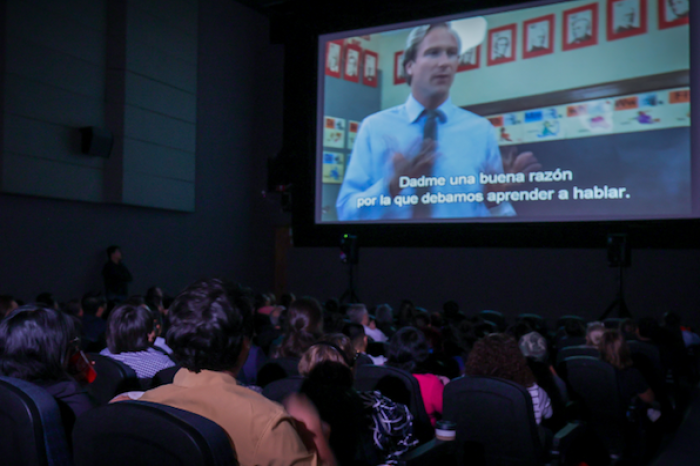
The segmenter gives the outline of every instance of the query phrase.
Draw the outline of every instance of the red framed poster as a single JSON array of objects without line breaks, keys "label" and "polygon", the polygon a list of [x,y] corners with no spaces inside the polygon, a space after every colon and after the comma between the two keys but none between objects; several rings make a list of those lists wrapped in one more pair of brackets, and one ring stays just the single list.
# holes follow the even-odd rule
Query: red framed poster
[{"label": "red framed poster", "polygon": [[562,49],[566,51],[573,50],[598,44],[598,4],[595,3],[568,10],[563,12],[563,34]]},{"label": "red framed poster", "polygon": [[659,23],[658,25],[659,29],[666,29],[689,24],[689,8],[690,0],[658,0],[658,5],[659,9],[658,13]]},{"label": "red framed poster", "polygon": [[375,52],[369,50],[365,50],[363,54],[363,84],[372,87],[378,87],[378,54]]},{"label": "red framed poster", "polygon": [[361,47],[355,44],[349,44],[345,46],[344,54],[343,75],[345,80],[358,83],[360,78],[360,68],[362,53]]},{"label": "red framed poster", "polygon": [[477,69],[480,67],[480,55],[481,45],[476,46],[466,51],[460,55],[457,70],[459,72]]},{"label": "red framed poster", "polygon": [[489,30],[488,37],[488,51],[487,62],[488,66],[492,66],[515,61],[517,46],[517,24],[514,23]]},{"label": "red framed poster", "polygon": [[648,29],[647,10],[647,0],[608,0],[607,5],[607,40],[611,41],[647,33]]},{"label": "red framed poster", "polygon": [[528,20],[523,23],[523,58],[526,59],[547,55],[553,53],[554,49],[553,44],[554,40],[554,23],[555,19],[554,14],[548,15]]},{"label": "red framed poster", "polygon": [[328,41],[326,45],[325,62],[325,74],[336,78],[340,78],[341,72],[341,68],[343,44],[343,40]]},{"label": "red framed poster", "polygon": [[394,84],[396,85],[406,83],[406,79],[405,70],[403,66],[403,61],[404,51],[399,51],[394,54]]}]

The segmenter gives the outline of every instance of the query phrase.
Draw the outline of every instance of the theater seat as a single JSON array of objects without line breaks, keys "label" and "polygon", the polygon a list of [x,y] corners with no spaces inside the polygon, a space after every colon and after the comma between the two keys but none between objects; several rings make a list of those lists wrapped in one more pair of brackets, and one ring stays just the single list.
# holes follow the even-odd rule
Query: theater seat
[{"label": "theater seat", "polygon": [[578,346],[570,346],[562,348],[558,351],[556,361],[556,367],[559,367],[563,361],[570,357],[579,356],[588,356],[598,358],[600,358],[600,353],[598,349],[594,347],[590,347],[585,345]]},{"label": "theater seat", "polygon": [[163,369],[158,372],[152,377],[150,389],[155,388],[162,385],[171,384],[173,381],[175,374],[181,369],[181,365],[176,365],[171,367]]},{"label": "theater seat", "polygon": [[49,393],[34,384],[10,377],[0,377],[0,464],[19,466],[72,466],[60,412],[57,402]]},{"label": "theater seat", "polygon": [[263,396],[273,401],[280,403],[290,394],[299,392],[305,379],[303,376],[298,375],[296,376],[289,377],[275,381],[265,386],[262,392]]},{"label": "theater seat", "polygon": [[407,371],[387,366],[364,365],[358,367],[355,376],[355,388],[359,391],[378,391],[395,402],[406,405],[414,418],[414,434],[421,444],[434,438],[434,430],[428,417],[422,397],[418,380]]},{"label": "theater seat", "polygon": [[92,383],[88,385],[88,391],[95,399],[98,403],[102,405],[106,404],[118,394],[130,391],[141,391],[142,389],[136,374],[132,368],[121,362],[107,356],[91,353],[88,358],[94,362],[94,367],[97,374],[96,378]]},{"label": "theater seat", "polygon": [[125,401],[102,406],[87,412],[77,420],[73,434],[75,466],[149,466],[158,465],[181,466],[238,466],[231,443],[225,431],[214,422],[196,414],[175,408],[153,403],[137,401]]},{"label": "theater seat", "polygon": [[481,445],[481,457],[474,460],[467,455],[459,460],[459,464],[481,464],[505,466],[539,466],[561,457],[561,453],[579,430],[579,424],[569,424],[550,440],[544,442],[535,419],[531,396],[525,388],[508,380],[491,377],[471,377],[465,376],[453,380],[445,386],[443,411],[445,420],[453,422],[458,426],[456,439],[458,455],[464,455],[464,452],[475,451],[474,445]]},{"label": "theater seat", "polygon": [[506,319],[502,313],[498,311],[488,310],[484,310],[479,312],[479,316],[483,319],[487,321],[491,322],[495,324],[499,332],[502,332],[506,329],[507,325]]}]

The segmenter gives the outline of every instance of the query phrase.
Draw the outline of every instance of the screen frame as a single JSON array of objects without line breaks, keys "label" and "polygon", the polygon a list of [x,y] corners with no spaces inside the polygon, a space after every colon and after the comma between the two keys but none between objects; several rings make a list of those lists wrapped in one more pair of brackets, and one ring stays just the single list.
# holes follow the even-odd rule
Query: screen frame
[{"label": "screen frame", "polygon": [[[329,39],[372,33],[389,25],[397,28],[412,27],[433,19],[445,20],[499,13],[511,10],[571,2],[575,0],[547,0],[521,1],[503,1],[497,6],[492,2],[478,1],[456,8],[452,5],[414,11],[395,11],[372,17],[357,15],[340,19],[342,15],[323,23],[286,25],[307,46],[313,45],[311,49],[306,49],[300,61],[299,40],[295,40],[295,62],[285,68],[285,148],[295,156],[295,164],[292,218],[294,244],[298,246],[337,246],[341,236],[346,233],[357,234],[362,246],[371,247],[401,246],[420,247],[486,246],[493,247],[603,247],[608,233],[628,233],[635,247],[698,247],[691,237],[700,233],[700,219],[694,218],[553,221],[545,222],[457,222],[445,220],[428,223],[358,223],[317,222],[317,199],[320,194],[320,179],[317,175],[318,164],[317,149],[321,136],[316,128],[323,116],[323,99],[317,85],[322,82],[324,70],[318,66],[324,56],[325,48],[319,48],[320,38]],[[690,14],[691,67],[690,72],[691,85],[700,78],[700,57],[693,59],[692,52],[700,43],[700,18]],[[700,118],[700,96],[691,91],[691,120]],[[691,125],[691,150],[696,158],[699,137],[697,125]],[[700,180],[700,165],[692,160],[692,180]],[[699,182],[692,184],[693,199],[698,199]],[[285,47],[285,60],[291,56],[289,47]],[[300,73],[302,60],[305,71]]]}]

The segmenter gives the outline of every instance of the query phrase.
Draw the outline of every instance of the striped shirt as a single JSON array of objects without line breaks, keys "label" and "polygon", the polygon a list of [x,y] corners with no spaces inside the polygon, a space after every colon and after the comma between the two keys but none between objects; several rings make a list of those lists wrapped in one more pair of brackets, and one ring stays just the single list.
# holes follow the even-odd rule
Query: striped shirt
[{"label": "striped shirt", "polygon": [[539,425],[543,418],[546,419],[550,418],[553,414],[551,402],[550,398],[544,390],[536,384],[535,384],[527,388],[532,398],[536,423]]}]

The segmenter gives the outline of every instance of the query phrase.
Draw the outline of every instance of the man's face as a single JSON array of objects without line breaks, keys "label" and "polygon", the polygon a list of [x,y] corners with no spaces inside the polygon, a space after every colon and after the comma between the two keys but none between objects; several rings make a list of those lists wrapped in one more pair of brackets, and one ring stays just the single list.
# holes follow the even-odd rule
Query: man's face
[{"label": "man's face", "polygon": [[118,249],[112,253],[111,260],[116,263],[120,262],[122,259],[122,254],[120,250]]},{"label": "man's face", "polygon": [[675,15],[679,16],[687,14],[689,9],[689,4],[688,0],[668,0],[669,6]]},{"label": "man's face", "polygon": [[581,39],[585,37],[587,33],[588,26],[588,22],[582,19],[574,22],[573,25],[573,34],[575,39]]},{"label": "man's face", "polygon": [[534,38],[534,45],[538,47],[544,47],[546,38],[545,32],[541,29],[537,29]]},{"label": "man's face", "polygon": [[407,63],[406,72],[411,78],[411,88],[413,93],[426,97],[446,97],[452,84],[457,67],[459,54],[457,41],[453,34],[443,27],[439,27],[430,31],[419,45],[415,59]]},{"label": "man's face", "polygon": [[506,37],[501,37],[496,40],[495,47],[495,51],[497,55],[502,56],[504,57],[508,55],[508,51],[509,41]]}]

